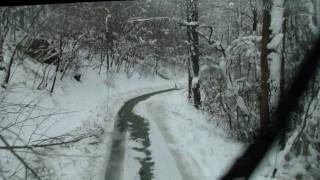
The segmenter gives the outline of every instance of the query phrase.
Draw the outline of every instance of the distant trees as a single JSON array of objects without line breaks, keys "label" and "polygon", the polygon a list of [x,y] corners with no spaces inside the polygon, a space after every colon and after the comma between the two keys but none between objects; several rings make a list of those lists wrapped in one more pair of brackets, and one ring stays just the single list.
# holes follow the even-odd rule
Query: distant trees
[{"label": "distant trees", "polygon": [[[25,35],[27,36],[22,45],[24,47],[17,49],[18,55],[23,54],[27,56],[37,56],[40,62],[42,58],[52,58],[51,56],[59,56],[59,60],[50,65],[43,64],[43,77],[38,87],[42,89],[46,87],[46,80],[57,79],[55,73],[49,73],[49,66],[60,64],[56,72],[61,72],[60,77],[61,81],[66,74],[71,73],[75,75],[81,74],[81,68],[86,64],[85,59],[87,59],[90,63],[93,58],[101,60],[99,64],[92,65],[100,71],[105,69],[109,71],[124,71],[129,74],[138,69],[139,72],[143,71],[166,78],[168,71],[163,67],[183,69],[186,64],[182,58],[187,50],[182,48],[185,38],[180,38],[183,32],[177,32],[178,26],[176,22],[159,20],[155,21],[134,21],[135,18],[154,17],[166,16],[170,9],[174,8],[175,3],[160,1],[157,2],[152,1],[148,2],[112,2],[76,4],[69,4],[21,7],[11,9],[9,8],[1,8],[1,31],[0,40],[1,50],[0,56],[2,73],[7,72],[9,62],[8,58],[3,60],[3,45],[7,36],[5,35],[10,33],[10,37]],[[50,47],[47,47],[48,51],[39,56],[34,54],[30,54],[30,50],[29,45],[33,46],[35,38],[50,42]],[[14,46],[12,46],[10,51],[4,51],[10,53],[14,52]],[[16,39],[11,42],[15,43],[19,40]],[[55,52],[54,55],[48,52]],[[17,58],[10,58],[13,60]]]},{"label": "distant trees", "polygon": [[40,22],[39,16],[42,11],[42,8],[35,8],[25,7],[19,8],[13,9],[15,8],[2,7],[4,8],[0,8],[0,22],[1,26],[0,29],[0,58],[1,74],[6,74],[1,76],[1,85],[4,89],[8,85],[11,74],[11,69],[15,59],[18,50],[18,46],[24,41],[39,24]]}]

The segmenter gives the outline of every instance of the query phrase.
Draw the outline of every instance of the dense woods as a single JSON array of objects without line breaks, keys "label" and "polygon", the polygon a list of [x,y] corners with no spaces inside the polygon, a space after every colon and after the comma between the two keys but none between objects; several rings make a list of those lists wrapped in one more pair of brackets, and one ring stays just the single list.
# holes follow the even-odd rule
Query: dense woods
[{"label": "dense woods", "polygon": [[[303,59],[304,55],[318,36],[320,31],[320,0],[227,0],[143,0],[141,1],[115,2],[101,2],[11,7],[0,7],[0,14],[0,129],[1,151],[8,150],[16,157],[29,173],[25,174],[35,179],[50,179],[50,173],[35,168],[10,146],[7,139],[19,137],[19,130],[13,128],[18,123],[2,121],[11,113],[7,109],[21,107],[22,104],[7,104],[5,93],[11,91],[11,80],[15,75],[15,70],[19,64],[38,64],[38,68],[28,69],[34,76],[32,90],[55,94],[55,86],[64,82],[67,77],[72,77],[81,83],[87,69],[92,68],[111,82],[114,74],[124,73],[130,78],[135,72],[143,76],[154,76],[169,80],[178,75],[187,80],[183,85],[188,93],[188,101],[198,110],[209,115],[208,121],[227,132],[229,138],[245,144],[251,143],[255,138],[259,129],[267,127],[280,99],[285,97],[293,77]],[[284,132],[275,147],[281,162],[273,169],[272,177],[286,177],[290,179],[319,179],[320,140],[319,74],[312,81],[301,100],[300,104],[290,119],[288,132]],[[3,166],[0,160],[0,175]],[[33,153],[32,147],[26,147]]]}]

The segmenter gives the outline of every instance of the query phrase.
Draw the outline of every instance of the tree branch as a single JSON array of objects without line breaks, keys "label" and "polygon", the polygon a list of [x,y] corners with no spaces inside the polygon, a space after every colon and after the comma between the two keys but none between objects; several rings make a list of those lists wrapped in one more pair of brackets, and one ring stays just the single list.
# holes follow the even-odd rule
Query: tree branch
[{"label": "tree branch", "polygon": [[87,137],[79,137],[68,141],[59,142],[55,143],[41,144],[26,145],[22,146],[12,146],[8,145],[4,146],[0,146],[0,150],[3,149],[26,149],[41,148],[53,146],[63,145],[73,143],[78,142],[83,139]]},{"label": "tree branch", "polygon": [[25,162],[23,158],[18,155],[9,144],[1,134],[0,133],[0,138],[5,145],[6,145],[6,149],[10,151],[25,167],[25,168],[30,170],[33,175],[34,175],[36,179],[41,180],[40,176]]}]

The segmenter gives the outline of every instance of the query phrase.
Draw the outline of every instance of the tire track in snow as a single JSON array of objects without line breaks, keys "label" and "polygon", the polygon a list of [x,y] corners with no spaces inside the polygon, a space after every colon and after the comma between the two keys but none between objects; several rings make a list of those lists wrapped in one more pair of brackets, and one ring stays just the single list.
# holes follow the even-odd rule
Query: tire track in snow
[{"label": "tire track in snow", "polygon": [[[105,177],[106,180],[129,180],[127,176],[125,176],[128,169],[125,169],[126,164],[123,163],[126,159],[128,151],[128,145],[130,141],[140,142],[143,146],[142,148],[138,147],[132,148],[136,151],[142,152],[147,157],[136,157],[130,160],[138,159],[140,161],[141,167],[138,173],[139,173],[141,180],[148,180],[152,179],[153,173],[153,165],[152,158],[150,150],[149,129],[148,122],[141,117],[132,112],[134,107],[140,102],[147,99],[152,96],[158,94],[170,91],[176,90],[178,89],[168,89],[164,90],[155,92],[139,96],[128,101],[123,105],[118,113],[118,117],[113,134],[112,148],[109,160]],[[130,178],[136,179],[136,176]]]},{"label": "tire track in snow", "polygon": [[[177,144],[174,139],[169,130],[166,123],[165,124],[164,120],[166,117],[166,113],[165,115],[166,110],[162,103],[158,101],[159,102],[157,102],[150,101],[145,104],[147,113],[148,119],[151,125],[151,130],[157,131],[161,137],[158,137],[157,143],[161,142],[162,146],[163,146],[162,149],[166,149],[166,151],[170,154],[166,155],[169,156],[175,164],[178,171],[181,176],[181,179],[186,180],[198,180],[202,178],[196,176],[196,175],[192,174],[192,172],[200,172],[200,168],[197,164],[193,159],[189,157],[185,157],[181,154],[179,150],[175,145]],[[187,165],[189,164],[193,164],[192,168],[197,168],[195,169],[190,169],[191,167]],[[163,179],[158,179],[161,180],[169,178],[167,177],[163,177]],[[171,178],[172,180],[176,180],[175,178]]]}]

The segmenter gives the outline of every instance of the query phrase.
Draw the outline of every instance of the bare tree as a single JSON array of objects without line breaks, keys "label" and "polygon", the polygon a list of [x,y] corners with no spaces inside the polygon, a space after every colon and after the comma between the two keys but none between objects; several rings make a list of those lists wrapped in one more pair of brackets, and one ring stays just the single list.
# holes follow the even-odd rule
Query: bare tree
[{"label": "bare tree", "polygon": [[187,24],[188,48],[189,48],[190,56],[191,64],[190,62],[191,69],[189,78],[190,76],[192,79],[190,84],[190,79],[188,85],[190,86],[191,84],[191,88],[188,89],[192,89],[193,102],[195,107],[198,108],[201,106],[200,81],[199,83],[199,54],[200,56],[199,47],[199,35],[197,29],[198,25],[198,0],[186,0],[186,7],[187,13],[186,11],[187,19]]},{"label": "bare tree", "polygon": [[262,32],[261,53],[261,57],[260,61],[261,71],[261,82],[260,80],[261,85],[260,106],[260,127],[262,128],[266,128],[269,122],[269,96],[270,88],[268,80],[269,80],[269,76],[268,57],[270,51],[269,50],[267,46],[270,41],[270,35],[271,33],[269,28],[271,23],[271,19],[270,10],[272,2],[270,0],[267,0],[263,1],[263,25]]}]

